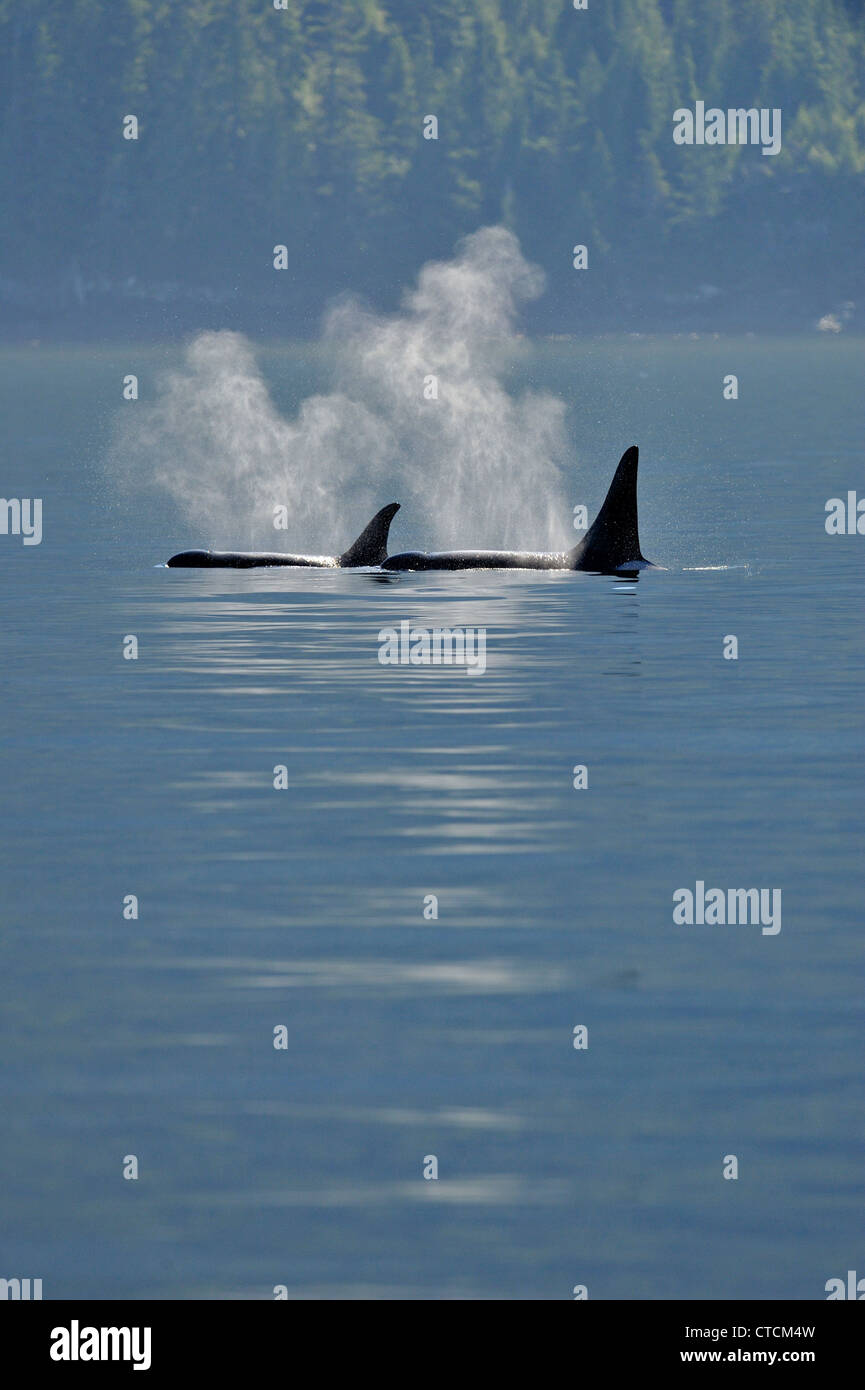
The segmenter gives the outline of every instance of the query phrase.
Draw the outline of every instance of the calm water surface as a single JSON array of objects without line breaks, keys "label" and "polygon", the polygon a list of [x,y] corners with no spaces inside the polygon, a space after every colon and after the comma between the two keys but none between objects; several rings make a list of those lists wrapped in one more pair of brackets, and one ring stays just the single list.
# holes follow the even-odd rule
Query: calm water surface
[{"label": "calm water surface", "polygon": [[[278,1283],[294,1298],[565,1299],[582,1282],[592,1298],[814,1298],[862,1258],[862,538],[825,535],[825,500],[865,486],[860,344],[816,340],[545,345],[527,356],[513,384],[546,384],[569,400],[577,456],[573,500],[598,505],[621,449],[640,442],[643,550],[668,568],[631,583],[570,573],[377,575],[347,572],[183,572],[154,567],[176,548],[219,539],[192,535],[165,501],[120,498],[101,460],[123,373],[172,359],[153,349],[1,352],[5,496],[42,496],[46,532],[39,548],[0,536],[4,784],[2,807],[3,999],[2,1275],[43,1278],[45,1298],[269,1298]],[[426,626],[486,627],[488,671],[381,667],[377,632],[406,618]],[[674,926],[672,893],[694,883],[782,888],[783,928]],[[274,392],[288,410],[315,384],[316,367],[293,348],[264,355]],[[400,515],[391,548],[423,544],[422,519]],[[721,401],[725,372],[740,374],[740,401]],[[139,637],[139,661],[120,658],[126,633]],[[140,920],[123,920],[122,898],[139,895]],[[290,791],[273,790],[274,765],[288,767]],[[721,658],[726,634],[739,637],[738,662]],[[122,1180],[123,1158],[138,1156],[139,1181]],[[589,767],[589,790],[572,789],[576,763]],[[739,1181],[721,1178],[727,1154],[739,1157]],[[439,1181],[422,1180],[425,1155],[438,1157]],[[439,920],[424,920],[424,895],[438,895]],[[576,1024],[589,1028],[588,1051],[571,1046]]]}]

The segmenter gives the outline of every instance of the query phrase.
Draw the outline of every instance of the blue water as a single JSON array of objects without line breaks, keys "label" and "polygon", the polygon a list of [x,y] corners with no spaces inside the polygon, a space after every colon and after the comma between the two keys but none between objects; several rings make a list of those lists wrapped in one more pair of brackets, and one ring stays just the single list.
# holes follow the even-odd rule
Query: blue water
[{"label": "blue water", "polygon": [[[1,354],[5,496],[43,496],[46,534],[37,548],[0,535],[4,781],[2,808],[3,1127],[0,1220],[3,1276],[43,1278],[45,1298],[271,1298],[278,1284],[293,1298],[566,1299],[583,1283],[591,1299],[823,1299],[825,1281],[862,1265],[863,536],[826,536],[825,500],[865,487],[859,343],[655,341],[539,346],[521,370],[569,399],[580,471],[573,498],[598,505],[622,447],[640,442],[642,548],[667,568],[631,582],[567,573],[372,575],[340,571],[196,572],[154,567],[192,538],[168,503],[119,497],[102,460],[128,353],[34,349]],[[401,622],[487,628],[487,672],[381,666],[379,628]],[[783,929],[674,925],[672,893],[701,879],[709,886],[782,888]],[[271,350],[266,369],[286,409],[315,383],[298,350]],[[423,543],[422,521],[400,514],[393,549]],[[730,369],[746,384],[739,402],[721,402],[720,376]],[[124,635],[139,637],[139,660],[122,660]],[[123,920],[123,896],[139,896],[139,920]],[[589,789],[573,790],[574,765],[588,766]],[[288,767],[289,790],[273,790],[275,765]],[[726,635],[738,636],[738,661],[722,658]],[[122,1178],[127,1154],[139,1159],[138,1181]],[[438,920],[424,919],[425,895],[438,895]],[[723,1179],[725,1156],[738,1157],[738,1180]],[[588,1049],[571,1046],[577,1024],[588,1027]],[[437,1156],[439,1179],[423,1180],[426,1156]]]}]

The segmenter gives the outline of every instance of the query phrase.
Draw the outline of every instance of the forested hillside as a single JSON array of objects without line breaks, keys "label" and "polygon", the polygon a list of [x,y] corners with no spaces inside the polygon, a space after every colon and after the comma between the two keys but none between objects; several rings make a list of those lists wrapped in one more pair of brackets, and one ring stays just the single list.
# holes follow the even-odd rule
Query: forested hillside
[{"label": "forested hillside", "polygon": [[[271,332],[302,333],[333,292],[356,288],[387,306],[428,257],[447,254],[460,234],[497,221],[514,228],[527,255],[549,271],[552,290],[536,309],[538,325],[563,332],[589,325],[636,328],[702,316],[733,323],[760,303],[767,320],[795,323],[858,296],[865,217],[865,22],[861,4],[834,0],[591,0],[581,12],[566,0],[308,0],[185,0],[0,0],[0,299],[7,321],[128,313],[163,330],[192,321],[251,323]],[[708,105],[781,108],[784,145],[775,158],[752,146],[682,147],[672,141],[672,111],[702,98]],[[589,270],[572,269],[574,243],[589,247]],[[289,271],[273,271],[272,247],[288,246]],[[138,117],[138,140],[123,139],[123,117]],[[438,140],[423,138],[427,115],[438,117]]]}]

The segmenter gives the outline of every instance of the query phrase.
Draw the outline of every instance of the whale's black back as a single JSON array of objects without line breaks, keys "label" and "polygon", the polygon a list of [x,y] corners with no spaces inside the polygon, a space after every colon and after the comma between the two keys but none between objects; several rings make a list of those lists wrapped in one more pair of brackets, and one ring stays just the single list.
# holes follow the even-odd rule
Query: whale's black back
[{"label": "whale's black back", "polygon": [[437,552],[406,552],[392,556],[383,562],[383,568],[390,570],[442,570],[518,568],[523,569],[565,569],[612,573],[631,564],[647,564],[641,553],[638,530],[636,485],[639,453],[636,446],[631,446],[622,456],[598,516],[582,541],[569,552],[523,552],[480,550]]},{"label": "whale's black back", "polygon": [[387,544],[390,522],[401,504],[393,503],[385,506],[373,518],[350,548],[339,557],[298,555],[275,552],[227,552],[195,550],[178,553],[167,561],[169,567],[217,568],[290,567],[355,567],[380,565],[387,555]]}]

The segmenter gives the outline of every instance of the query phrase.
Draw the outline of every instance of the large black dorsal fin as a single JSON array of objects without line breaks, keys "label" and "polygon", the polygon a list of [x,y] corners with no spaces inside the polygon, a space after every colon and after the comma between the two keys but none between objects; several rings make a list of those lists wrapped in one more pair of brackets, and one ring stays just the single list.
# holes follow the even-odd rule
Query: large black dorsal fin
[{"label": "large black dorsal fin", "polygon": [[400,504],[392,503],[382,508],[372,519],[351,547],[338,558],[340,567],[374,566],[382,564],[387,557],[387,546],[390,523],[395,513],[399,510]]},{"label": "large black dorsal fin", "polygon": [[585,537],[569,554],[570,568],[600,572],[611,572],[631,562],[645,562],[641,553],[638,529],[637,494],[638,448],[632,445],[622,456],[601,509]]}]

